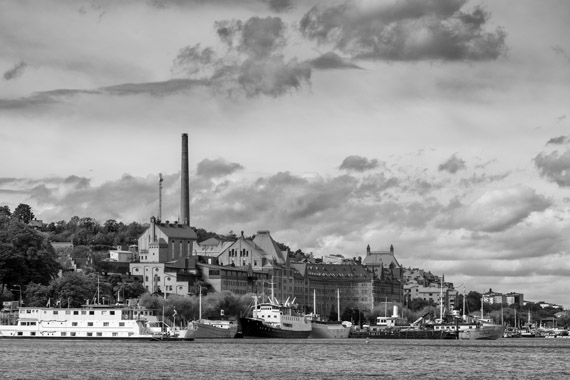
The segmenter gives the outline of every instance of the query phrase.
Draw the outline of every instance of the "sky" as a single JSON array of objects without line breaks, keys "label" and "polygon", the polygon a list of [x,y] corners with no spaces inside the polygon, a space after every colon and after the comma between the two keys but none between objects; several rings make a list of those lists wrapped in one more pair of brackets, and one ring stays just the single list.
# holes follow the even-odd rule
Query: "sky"
[{"label": "sky", "polygon": [[145,223],[158,214],[158,176],[163,175],[162,220],[178,220],[180,197],[181,133],[189,134],[191,225],[222,234],[269,230],[275,240],[319,257],[336,253],[349,257],[365,256],[367,244],[373,251],[393,249],[401,266],[429,270],[467,291],[523,292],[526,300],[552,302],[570,307],[570,195],[570,42],[570,2],[563,0],[353,0],[120,0],[0,0],[0,203],[13,209],[22,202],[31,206],[37,218],[47,223],[77,217]]}]

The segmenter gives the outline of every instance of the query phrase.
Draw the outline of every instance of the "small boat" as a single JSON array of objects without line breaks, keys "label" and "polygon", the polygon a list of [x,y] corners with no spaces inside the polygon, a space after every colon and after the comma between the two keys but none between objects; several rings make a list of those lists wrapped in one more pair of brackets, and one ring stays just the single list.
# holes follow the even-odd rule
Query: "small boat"
[{"label": "small boat", "polygon": [[[312,326],[312,330],[308,338],[313,339],[344,339],[348,338],[351,330],[352,323],[345,321],[341,323],[340,320],[336,322],[324,321],[319,314],[313,313],[308,315],[307,315],[310,319]],[[313,305],[313,311],[316,311],[316,290],[314,290]],[[339,299],[338,290],[337,291],[337,300]]]},{"label": "small boat", "polygon": [[350,322],[334,323],[322,321],[318,319],[311,319],[312,330],[309,336],[310,339],[344,339],[348,338],[350,333],[352,324]]},{"label": "small boat", "polygon": [[214,339],[223,338],[230,339],[235,338],[238,330],[238,322],[235,320],[215,319],[217,320],[207,319],[201,319],[189,323],[189,330],[194,339]]},{"label": "small boat", "polygon": [[503,337],[505,329],[504,325],[499,325],[492,323],[492,321],[484,319],[479,319],[477,322],[475,327],[467,329],[463,329],[458,331],[458,340],[495,340]]},{"label": "small boat", "polygon": [[513,327],[506,327],[504,332],[503,335],[504,338],[521,338],[521,332],[517,329]]},{"label": "small boat", "polygon": [[220,316],[212,319],[202,319],[202,292],[200,286],[199,305],[199,316],[198,320],[190,322],[188,327],[190,336],[196,339],[234,339],[237,333],[239,324],[236,320],[227,318],[224,314],[224,310],[220,310]]}]

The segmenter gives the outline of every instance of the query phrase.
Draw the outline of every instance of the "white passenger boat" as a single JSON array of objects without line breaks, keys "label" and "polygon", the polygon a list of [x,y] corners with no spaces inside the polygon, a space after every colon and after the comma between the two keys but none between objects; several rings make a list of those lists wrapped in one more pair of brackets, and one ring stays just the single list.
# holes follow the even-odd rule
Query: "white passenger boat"
[{"label": "white passenger boat", "polygon": [[140,307],[116,307],[109,305],[87,305],[79,308],[23,307],[4,309],[0,312],[0,338],[17,339],[73,339],[84,340],[88,339],[99,340],[132,340],[141,339],[145,340],[167,337],[186,338],[186,330],[176,331],[158,320],[156,311],[150,310]]}]

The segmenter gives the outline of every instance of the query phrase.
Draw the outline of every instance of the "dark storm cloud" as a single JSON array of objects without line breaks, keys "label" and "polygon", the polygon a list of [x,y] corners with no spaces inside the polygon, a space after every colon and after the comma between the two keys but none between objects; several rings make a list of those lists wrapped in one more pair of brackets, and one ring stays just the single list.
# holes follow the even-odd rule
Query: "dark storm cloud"
[{"label": "dark storm cloud", "polygon": [[239,170],[243,169],[243,166],[237,163],[231,163],[221,159],[209,160],[211,159],[205,159],[198,163],[197,168],[197,174],[204,177],[211,178],[223,177],[231,174]]},{"label": "dark storm cloud", "polygon": [[466,169],[466,165],[464,160],[460,158],[455,154],[454,155],[449,158],[449,159],[438,166],[438,171],[446,171],[452,174],[454,174],[460,170]]},{"label": "dark storm cloud", "polygon": [[323,70],[332,69],[361,69],[360,67],[339,56],[339,55],[333,52],[329,52],[307,62],[314,68]]},{"label": "dark storm cloud", "polygon": [[25,61],[21,61],[14,66],[14,67],[9,70],[5,72],[3,76],[5,80],[12,80],[22,76],[27,66],[27,64]]},{"label": "dark storm cloud", "polygon": [[358,172],[363,172],[377,168],[379,165],[378,159],[373,159],[369,160],[368,158],[356,155],[352,155],[345,158],[338,169],[349,171]]},{"label": "dark storm cloud", "polygon": [[540,175],[546,179],[555,183],[562,187],[570,187],[570,150],[567,150],[562,153],[555,151],[548,154],[543,152],[535,157],[534,162]]},{"label": "dark storm cloud", "polygon": [[300,30],[307,39],[331,45],[342,52],[361,59],[412,60],[440,59],[445,60],[480,60],[495,59],[506,52],[505,40],[506,34],[500,29],[488,33],[484,29],[490,18],[490,14],[480,7],[467,11],[460,10],[467,0],[400,0],[389,5],[379,4],[364,6],[352,1],[346,1],[339,5],[316,6],[304,15],[300,23]]}]

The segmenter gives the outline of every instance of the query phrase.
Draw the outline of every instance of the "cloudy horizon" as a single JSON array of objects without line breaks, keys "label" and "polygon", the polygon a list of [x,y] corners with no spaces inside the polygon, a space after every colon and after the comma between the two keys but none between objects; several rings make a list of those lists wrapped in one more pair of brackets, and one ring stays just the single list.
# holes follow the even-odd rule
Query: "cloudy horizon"
[{"label": "cloudy horizon", "polygon": [[570,94],[569,6],[564,0],[532,1],[447,0],[443,1],[393,0],[371,1],[225,0],[71,1],[0,2],[0,82],[0,149],[6,162],[0,175],[0,205],[30,204],[37,218],[49,223],[77,216],[145,223],[158,212],[158,174],[163,176],[163,220],[178,220],[180,192],[180,135],[189,134],[191,225],[221,234],[242,231],[247,235],[269,229],[275,240],[318,256],[341,254],[347,257],[365,256],[367,244],[374,250],[387,250],[392,243],[400,265],[428,270],[472,291],[524,292],[526,300],[553,302],[568,306],[569,283],[570,137],[567,100]]}]

